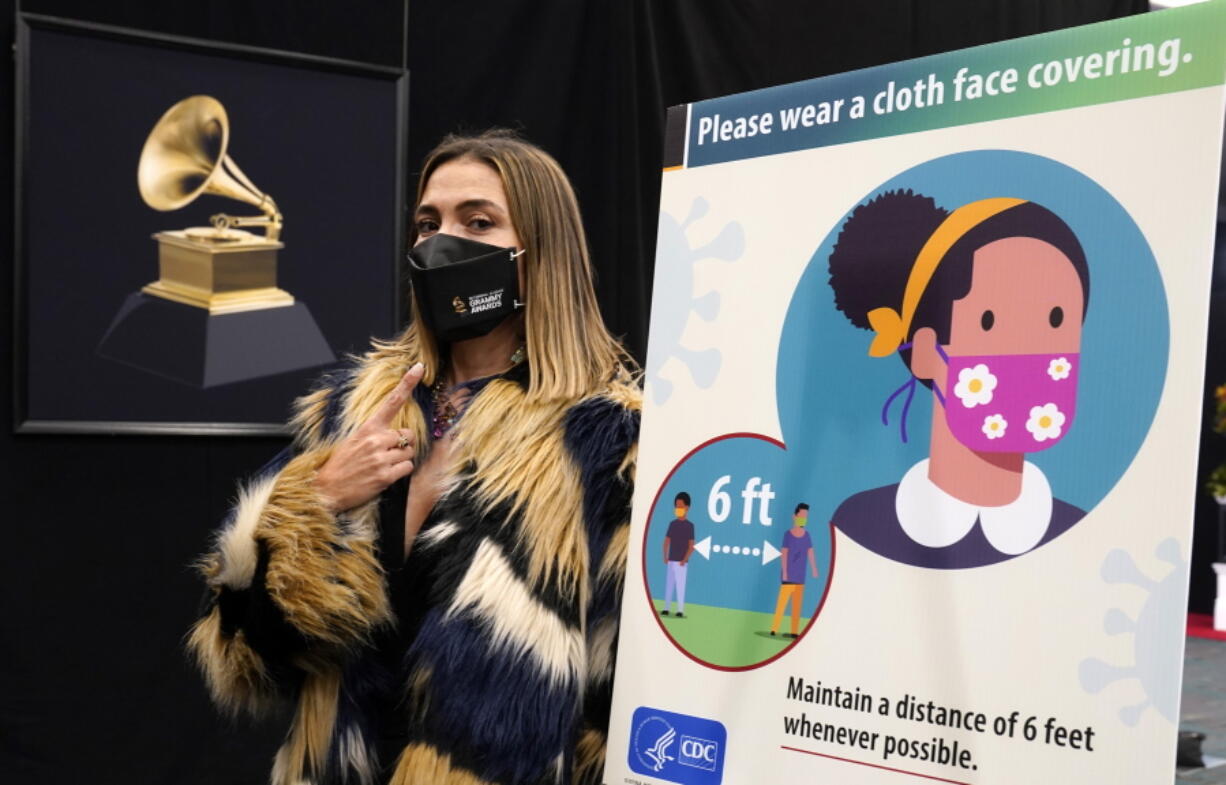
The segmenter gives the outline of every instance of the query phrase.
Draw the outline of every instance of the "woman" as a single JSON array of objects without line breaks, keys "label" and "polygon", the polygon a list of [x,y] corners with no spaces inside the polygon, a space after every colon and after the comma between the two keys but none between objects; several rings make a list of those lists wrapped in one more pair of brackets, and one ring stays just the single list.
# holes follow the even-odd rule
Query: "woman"
[{"label": "woman", "polygon": [[220,707],[260,713],[284,700],[295,704],[293,724],[275,762],[272,782],[486,783],[595,782],[601,776],[640,402],[633,363],[600,321],[576,198],[559,166],[546,153],[508,133],[493,131],[474,137],[448,137],[426,158],[419,184],[409,265],[416,297],[413,323],[404,334],[329,377],[296,404],[294,444],[247,485],[201,568],[211,590],[207,613],[191,631],[190,646]]},{"label": "woman", "polygon": [[998,562],[1035,548],[1064,532],[1084,515],[1083,511],[1054,497],[1047,479],[1024,455],[1051,447],[1066,434],[1073,420],[1082,323],[1089,295],[1089,270],[1080,243],[1064,221],[1039,204],[1011,198],[983,199],[946,212],[927,197],[907,191],[886,192],[855,210],[844,225],[829,261],[836,306],[857,326],[877,333],[868,352],[875,357],[899,356],[912,377],[886,400],[881,417],[887,424],[891,405],[901,400],[900,434],[907,440],[906,417],[918,383],[933,390],[933,410],[929,457],[912,467],[899,483],[854,494],[837,509],[833,523],[861,545],[897,561],[928,567],[965,568]]}]

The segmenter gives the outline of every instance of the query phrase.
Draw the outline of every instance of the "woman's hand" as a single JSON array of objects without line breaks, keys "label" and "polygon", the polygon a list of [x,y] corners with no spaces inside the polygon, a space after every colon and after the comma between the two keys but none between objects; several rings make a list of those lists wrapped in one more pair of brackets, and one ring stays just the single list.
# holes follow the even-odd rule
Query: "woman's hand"
[{"label": "woman's hand", "polygon": [[392,424],[425,372],[419,362],[408,371],[371,417],[348,437],[337,445],[329,458],[317,472],[314,482],[315,488],[333,513],[351,509],[372,500],[391,484],[413,472],[416,445],[414,434],[408,429],[392,429]]}]

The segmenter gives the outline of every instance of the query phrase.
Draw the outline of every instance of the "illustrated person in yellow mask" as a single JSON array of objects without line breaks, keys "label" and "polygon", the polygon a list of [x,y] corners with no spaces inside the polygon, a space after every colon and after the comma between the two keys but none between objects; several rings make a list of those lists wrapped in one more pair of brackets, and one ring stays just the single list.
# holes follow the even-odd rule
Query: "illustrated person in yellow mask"
[{"label": "illustrated person in yellow mask", "polygon": [[813,577],[817,579],[818,573],[812,541],[806,529],[809,507],[807,503],[799,503],[793,512],[793,527],[784,534],[781,549],[781,584],[770,634],[775,637],[780,626],[786,605],[791,602],[790,632],[787,637],[796,638],[799,633],[799,624],[803,601],[806,557]]},{"label": "illustrated person in yellow mask", "polygon": [[670,616],[672,597],[676,597],[676,617],[684,619],[684,602],[688,561],[694,550],[695,540],[693,523],[686,518],[691,504],[691,497],[684,491],[677,494],[674,505],[675,518],[669,525],[663,542],[663,554],[667,569],[664,605],[661,615]]}]

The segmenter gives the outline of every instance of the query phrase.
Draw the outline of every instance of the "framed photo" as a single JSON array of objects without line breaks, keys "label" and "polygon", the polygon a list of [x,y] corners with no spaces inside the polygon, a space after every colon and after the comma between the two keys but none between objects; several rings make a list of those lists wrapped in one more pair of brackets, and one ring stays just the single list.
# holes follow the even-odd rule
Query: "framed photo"
[{"label": "framed photo", "polygon": [[391,336],[402,322],[405,283],[399,274],[404,234],[407,73],[400,69],[145,33],[24,14],[17,21],[17,75],[14,428],[20,432],[73,432],[267,435],[282,433],[291,402],[326,368],[367,347],[371,336]]}]

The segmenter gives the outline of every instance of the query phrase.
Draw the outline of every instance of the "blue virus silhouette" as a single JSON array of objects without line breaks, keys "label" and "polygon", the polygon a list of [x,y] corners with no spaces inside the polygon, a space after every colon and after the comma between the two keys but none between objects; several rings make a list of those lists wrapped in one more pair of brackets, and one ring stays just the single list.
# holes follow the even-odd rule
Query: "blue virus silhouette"
[{"label": "blue virus silhouette", "polygon": [[1181,669],[1180,654],[1183,634],[1188,565],[1181,558],[1177,540],[1170,538],[1159,544],[1155,552],[1157,558],[1169,564],[1170,568],[1162,579],[1155,581],[1147,576],[1125,550],[1113,549],[1102,562],[1101,577],[1109,584],[1129,584],[1146,592],[1148,596],[1136,618],[1131,618],[1118,608],[1112,608],[1104,615],[1104,630],[1108,635],[1133,634],[1134,657],[1132,665],[1113,665],[1096,658],[1082,660],[1079,669],[1080,684],[1087,693],[1096,694],[1112,683],[1138,679],[1147,697],[1141,703],[1121,708],[1118,716],[1126,726],[1136,726],[1146,709],[1151,708],[1171,723],[1177,723]]},{"label": "blue virus silhouette", "polygon": [[696,264],[707,259],[730,261],[740,258],[744,250],[744,231],[738,222],[728,222],[713,240],[698,248],[691,248],[686,234],[687,228],[707,214],[709,205],[706,199],[697,196],[692,203],[687,217],[682,222],[665,212],[661,212],[657,239],[656,276],[653,296],[665,304],[653,310],[652,333],[652,351],[647,358],[646,381],[656,403],[661,405],[671,397],[674,383],[659,376],[659,371],[669,358],[676,358],[685,364],[695,384],[701,388],[711,387],[718,375],[722,363],[719,349],[691,350],[682,343],[686,323],[692,311],[705,321],[713,321],[720,311],[719,291],[711,291],[699,296],[694,295],[694,269]]}]

